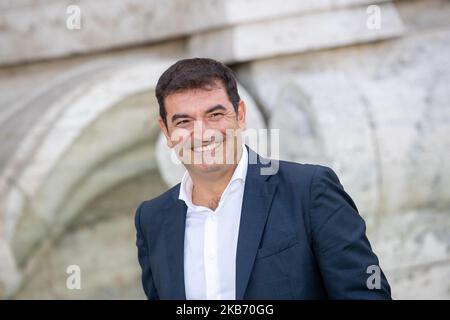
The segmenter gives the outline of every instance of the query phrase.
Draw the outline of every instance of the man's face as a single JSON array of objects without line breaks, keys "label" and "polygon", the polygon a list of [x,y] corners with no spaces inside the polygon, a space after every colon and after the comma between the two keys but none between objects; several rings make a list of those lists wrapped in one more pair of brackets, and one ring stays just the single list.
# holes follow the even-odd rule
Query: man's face
[{"label": "man's face", "polygon": [[167,116],[167,129],[162,119],[158,119],[160,126],[166,137],[168,146],[175,149],[177,154],[188,170],[201,174],[202,173],[213,172],[225,170],[239,159],[237,152],[241,151],[242,138],[241,131],[245,129],[245,104],[241,100],[237,114],[221,82],[216,82],[216,86],[207,89],[196,89],[183,91],[171,94],[165,98],[165,105]]}]

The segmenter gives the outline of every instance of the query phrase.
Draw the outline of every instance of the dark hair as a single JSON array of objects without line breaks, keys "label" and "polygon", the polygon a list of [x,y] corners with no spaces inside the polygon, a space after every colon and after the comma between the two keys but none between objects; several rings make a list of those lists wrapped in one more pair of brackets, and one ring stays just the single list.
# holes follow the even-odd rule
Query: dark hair
[{"label": "dark hair", "polygon": [[164,101],[166,97],[173,93],[193,89],[208,89],[215,86],[217,81],[221,82],[225,89],[229,99],[237,113],[240,100],[235,77],[231,69],[219,61],[207,58],[193,58],[180,60],[168,68],[159,78],[156,88],[156,95],[159,105],[159,113],[167,128],[167,114]]}]

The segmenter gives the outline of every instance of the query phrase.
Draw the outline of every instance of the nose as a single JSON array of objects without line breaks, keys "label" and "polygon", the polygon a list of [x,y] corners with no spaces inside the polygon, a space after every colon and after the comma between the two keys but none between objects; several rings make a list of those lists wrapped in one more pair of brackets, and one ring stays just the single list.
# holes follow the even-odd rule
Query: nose
[{"label": "nose", "polygon": [[193,131],[191,134],[195,146],[205,145],[211,142],[212,141],[221,140],[216,136],[220,134],[215,130],[206,125],[203,121],[197,121],[197,119],[194,123]]},{"label": "nose", "polygon": [[192,134],[193,139],[196,140],[202,141],[203,140],[203,136],[204,126],[203,121],[199,120],[195,120]]}]

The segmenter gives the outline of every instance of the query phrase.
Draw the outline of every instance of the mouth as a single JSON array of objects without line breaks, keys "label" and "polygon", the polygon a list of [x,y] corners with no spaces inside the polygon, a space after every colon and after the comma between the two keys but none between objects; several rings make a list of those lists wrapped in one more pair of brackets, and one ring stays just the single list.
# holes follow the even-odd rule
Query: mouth
[{"label": "mouth", "polygon": [[208,152],[213,150],[220,146],[223,143],[221,142],[213,142],[209,144],[204,146],[201,146],[193,148],[191,149],[195,152]]}]

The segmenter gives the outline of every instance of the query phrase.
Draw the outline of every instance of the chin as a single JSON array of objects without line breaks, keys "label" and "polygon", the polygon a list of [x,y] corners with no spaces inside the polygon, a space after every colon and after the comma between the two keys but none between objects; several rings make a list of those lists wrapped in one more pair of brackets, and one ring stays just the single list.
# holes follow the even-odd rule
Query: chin
[{"label": "chin", "polygon": [[227,166],[224,164],[194,164],[193,166],[192,164],[193,169],[199,172],[207,173],[218,172],[225,170]]}]

